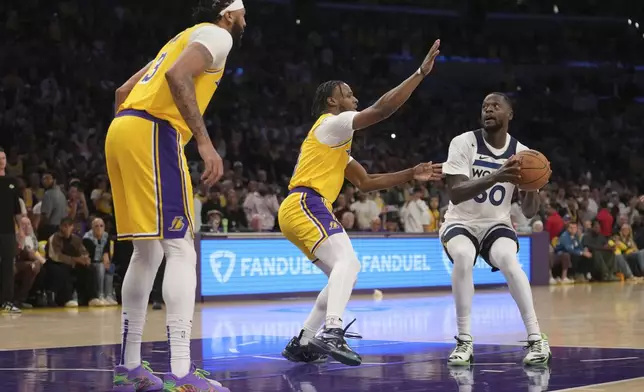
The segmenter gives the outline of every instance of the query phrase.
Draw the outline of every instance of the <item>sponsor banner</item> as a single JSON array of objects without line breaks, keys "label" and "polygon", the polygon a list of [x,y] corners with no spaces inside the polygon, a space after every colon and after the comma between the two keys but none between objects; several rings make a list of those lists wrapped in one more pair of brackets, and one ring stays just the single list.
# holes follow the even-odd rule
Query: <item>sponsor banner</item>
[{"label": "sponsor banner", "polygon": [[[318,292],[326,283],[326,276],[293,245],[284,238],[257,239],[241,238],[236,239],[202,238],[199,244],[201,259],[201,296],[207,296],[309,292]],[[444,251],[440,241],[437,237],[383,238],[352,238],[352,244],[362,267],[355,289],[380,289],[434,287],[445,287],[451,285],[452,264]],[[474,284],[505,284],[504,276],[499,272],[492,273],[489,265],[479,258],[474,268]],[[520,249],[518,257],[522,269],[530,276],[531,237],[519,237]]]}]

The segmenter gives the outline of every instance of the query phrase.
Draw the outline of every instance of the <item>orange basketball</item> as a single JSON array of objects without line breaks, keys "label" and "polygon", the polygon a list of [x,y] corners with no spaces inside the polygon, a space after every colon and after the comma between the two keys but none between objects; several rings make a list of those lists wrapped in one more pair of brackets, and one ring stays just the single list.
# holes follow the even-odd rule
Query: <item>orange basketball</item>
[{"label": "orange basketball", "polygon": [[552,173],[549,160],[541,153],[534,150],[524,150],[515,155],[515,159],[520,160],[521,172],[521,179],[518,184],[519,189],[525,191],[535,191],[540,189],[545,186],[548,182]]}]

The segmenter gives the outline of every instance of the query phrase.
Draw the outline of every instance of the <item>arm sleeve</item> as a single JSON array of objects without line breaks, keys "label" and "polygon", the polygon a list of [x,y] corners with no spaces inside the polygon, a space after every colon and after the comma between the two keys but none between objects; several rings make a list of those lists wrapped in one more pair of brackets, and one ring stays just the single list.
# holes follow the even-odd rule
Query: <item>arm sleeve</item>
[{"label": "arm sleeve", "polygon": [[470,179],[471,163],[469,155],[467,151],[468,149],[467,141],[464,137],[464,135],[460,135],[452,140],[450,144],[447,161],[443,165],[443,173],[449,175],[463,175],[469,177]]},{"label": "arm sleeve", "polygon": [[336,146],[341,145],[353,137],[354,130],[353,127],[353,120],[358,112],[354,111],[349,111],[338,114],[340,115],[330,117],[324,120],[314,131],[317,139],[322,143],[331,146]]},{"label": "arm sleeve", "polygon": [[189,39],[189,43],[196,42],[201,44],[206,47],[212,56],[213,60],[211,67],[217,69],[222,68],[232,47],[233,42],[232,37],[227,31],[219,27],[212,25],[208,25],[197,28],[193,31]]}]

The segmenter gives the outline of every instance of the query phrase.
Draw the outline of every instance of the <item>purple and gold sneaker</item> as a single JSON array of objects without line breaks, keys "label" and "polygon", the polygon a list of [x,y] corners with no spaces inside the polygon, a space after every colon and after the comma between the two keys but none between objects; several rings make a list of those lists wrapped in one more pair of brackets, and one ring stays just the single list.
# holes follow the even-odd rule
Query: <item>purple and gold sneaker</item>
[{"label": "purple and gold sneaker", "polygon": [[144,392],[163,391],[163,383],[161,379],[153,374],[148,362],[143,361],[141,365],[133,370],[129,370],[123,366],[117,366],[114,371],[114,375],[112,392]]},{"label": "purple and gold sneaker", "polygon": [[189,374],[182,378],[178,378],[174,374],[168,373],[164,376],[163,392],[230,392],[230,389],[223,387],[219,382],[206,378],[211,374],[204,370],[196,368],[194,363]]}]

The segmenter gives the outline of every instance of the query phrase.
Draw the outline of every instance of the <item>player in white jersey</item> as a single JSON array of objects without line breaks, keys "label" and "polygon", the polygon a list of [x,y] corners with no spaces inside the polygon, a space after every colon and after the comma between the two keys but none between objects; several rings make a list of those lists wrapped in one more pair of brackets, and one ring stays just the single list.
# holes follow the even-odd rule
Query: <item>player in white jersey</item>
[{"label": "player in white jersey", "polygon": [[[453,264],[452,286],[456,309],[458,331],[457,346],[448,359],[448,364],[467,366],[473,361],[473,341],[470,329],[470,316],[474,292],[473,267],[479,255],[490,265],[493,271],[501,271],[506,278],[511,294],[518,306],[528,333],[528,352],[524,360],[525,365],[544,365],[550,362],[551,354],[547,337],[541,333],[535,312],[530,284],[517,259],[518,241],[510,219],[511,201],[520,172],[519,161],[512,158],[514,154],[529,149],[508,134],[508,126],[514,115],[509,98],[502,93],[491,93],[484,99],[481,112],[483,128],[459,135],[451,141],[447,161],[443,165],[450,201],[449,208],[439,234],[446,252]],[[523,213],[529,218],[537,213],[539,202],[538,192],[525,192],[522,203]]]}]

